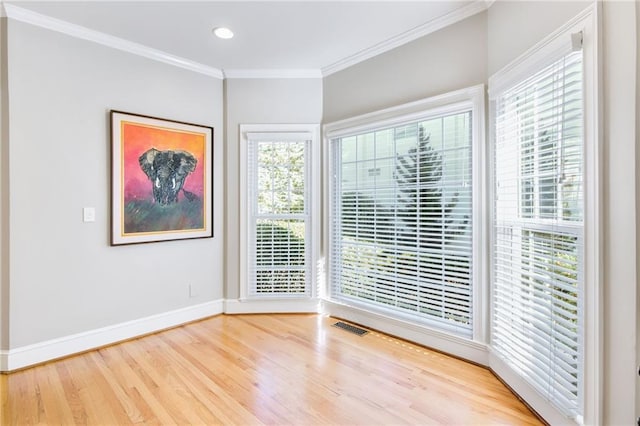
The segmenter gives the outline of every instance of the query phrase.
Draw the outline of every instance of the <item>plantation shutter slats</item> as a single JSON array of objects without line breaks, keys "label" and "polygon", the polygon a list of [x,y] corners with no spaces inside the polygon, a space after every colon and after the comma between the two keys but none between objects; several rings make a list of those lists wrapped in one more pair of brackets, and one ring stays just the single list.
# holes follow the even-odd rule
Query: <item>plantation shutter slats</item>
[{"label": "plantation shutter slats", "polygon": [[496,354],[566,416],[576,418],[581,415],[582,369],[582,343],[583,211],[582,161],[583,150],[582,52],[570,52],[523,81],[492,95],[495,106],[495,125],[494,168],[495,189],[494,210],[492,346]]},{"label": "plantation shutter slats", "polygon": [[332,139],[333,167],[331,211],[331,290],[333,298],[384,310],[415,321],[424,321],[468,337],[472,332],[472,285],[471,281],[472,259],[471,216],[472,211],[471,178],[471,111],[465,110],[436,118],[368,131],[359,134]]},{"label": "plantation shutter slats", "polygon": [[311,295],[309,253],[309,224],[307,170],[309,144],[310,136],[305,133],[248,133],[248,157],[249,207],[250,213],[249,274],[248,297],[274,297],[307,296]]}]

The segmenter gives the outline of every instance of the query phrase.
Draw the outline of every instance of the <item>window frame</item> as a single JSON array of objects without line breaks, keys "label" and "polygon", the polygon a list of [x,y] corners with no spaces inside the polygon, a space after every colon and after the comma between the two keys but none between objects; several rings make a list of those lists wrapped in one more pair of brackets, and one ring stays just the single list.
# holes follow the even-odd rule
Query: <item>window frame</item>
[{"label": "window frame", "polygon": [[[320,230],[321,218],[319,213],[320,207],[320,124],[241,124],[239,129],[240,137],[240,212],[240,301],[281,301],[312,300],[317,298],[320,292],[318,283],[322,281],[318,265],[318,258],[320,251],[320,243],[321,235]],[[251,228],[252,216],[250,211],[251,203],[249,197],[255,194],[257,188],[249,188],[250,182],[249,146],[250,140],[267,139],[285,139],[297,138],[301,136],[308,137],[306,152],[305,176],[308,196],[307,202],[308,218],[306,234],[309,239],[307,243],[307,260],[309,264],[308,295],[252,295],[250,291],[250,253],[251,247],[256,245],[250,240],[255,236]]]},{"label": "window frame", "polygon": [[[582,394],[582,416],[574,420],[579,424],[600,424],[602,420],[602,394],[601,390],[603,361],[602,348],[603,337],[602,326],[602,251],[600,245],[602,239],[602,149],[600,101],[601,97],[599,45],[599,6],[592,5],[509,64],[489,78],[489,152],[493,154],[495,145],[495,99],[504,90],[540,70],[545,65],[560,57],[573,44],[580,40],[570,36],[582,31],[583,71],[584,140],[583,151],[583,217],[582,221],[583,251],[583,310],[589,315],[583,315]],[[508,367],[492,352],[488,366],[520,395],[535,410],[551,424],[566,423],[568,419],[531,386]],[[491,318],[493,317],[493,284],[495,280],[494,257],[492,248],[490,254],[489,271]],[[495,165],[492,159],[490,163],[489,202],[495,201]],[[493,229],[496,214],[490,204],[490,247],[494,247],[496,240]],[[555,226],[556,230],[571,224]]]},{"label": "window frame", "polygon": [[[472,341],[486,344],[488,337],[488,296],[486,274],[488,261],[484,245],[487,240],[485,219],[487,182],[486,167],[485,124],[485,85],[478,85],[355,117],[324,125],[325,154],[325,162],[328,172],[325,178],[325,235],[327,282],[325,289],[326,299],[332,303],[363,310],[362,306],[331,298],[332,235],[331,224],[335,218],[332,212],[331,203],[334,198],[332,179],[336,172],[332,159],[335,154],[332,143],[333,139],[389,127],[409,122],[416,122],[451,114],[467,109],[472,111],[471,126],[471,150],[472,210],[471,218],[472,230],[472,262],[473,266],[471,274],[472,290],[471,310],[472,330],[470,339],[442,328],[432,328],[424,322],[410,324],[414,327],[423,328],[440,337],[460,343]],[[382,309],[369,311],[375,314],[390,315]],[[393,316],[401,321],[407,320]]]}]

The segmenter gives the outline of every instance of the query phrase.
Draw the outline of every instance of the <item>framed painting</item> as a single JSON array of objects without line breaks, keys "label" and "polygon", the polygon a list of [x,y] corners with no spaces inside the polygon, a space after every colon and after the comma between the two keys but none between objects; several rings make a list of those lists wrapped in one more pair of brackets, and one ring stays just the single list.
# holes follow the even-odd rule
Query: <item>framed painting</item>
[{"label": "framed painting", "polygon": [[111,245],[116,245],[199,238],[213,238],[212,223],[212,167],[213,127],[199,125],[111,110],[112,166],[111,184],[112,190]]}]

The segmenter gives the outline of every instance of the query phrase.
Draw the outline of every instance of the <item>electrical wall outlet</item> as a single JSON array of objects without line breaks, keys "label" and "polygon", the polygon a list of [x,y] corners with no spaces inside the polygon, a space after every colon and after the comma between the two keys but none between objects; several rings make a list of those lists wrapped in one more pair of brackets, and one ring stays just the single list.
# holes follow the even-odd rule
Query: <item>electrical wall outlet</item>
[{"label": "electrical wall outlet", "polygon": [[189,297],[191,297],[192,298],[197,296],[197,290],[194,284],[189,284]]}]

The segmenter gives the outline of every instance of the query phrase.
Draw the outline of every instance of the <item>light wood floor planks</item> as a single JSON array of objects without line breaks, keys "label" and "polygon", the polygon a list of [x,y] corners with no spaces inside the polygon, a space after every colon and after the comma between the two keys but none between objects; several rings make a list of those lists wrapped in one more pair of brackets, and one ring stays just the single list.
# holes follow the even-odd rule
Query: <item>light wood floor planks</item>
[{"label": "light wood floor planks", "polygon": [[129,424],[232,425],[309,425],[324,424],[357,425],[436,424],[459,425],[537,425],[541,424],[527,408],[487,370],[424,348],[374,332],[360,337],[332,326],[336,319],[313,315],[222,315],[167,331],[0,377],[1,425],[60,424],[123,425]]}]

